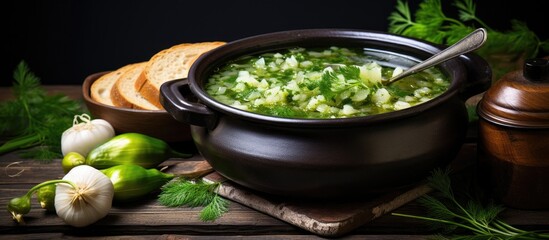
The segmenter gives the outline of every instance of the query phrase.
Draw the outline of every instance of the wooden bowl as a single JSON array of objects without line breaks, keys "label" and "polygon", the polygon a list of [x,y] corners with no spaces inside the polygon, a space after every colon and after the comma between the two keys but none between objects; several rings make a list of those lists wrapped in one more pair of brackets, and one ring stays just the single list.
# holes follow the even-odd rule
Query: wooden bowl
[{"label": "wooden bowl", "polygon": [[113,127],[117,134],[131,132],[141,133],[149,136],[158,138],[168,142],[192,142],[189,125],[175,120],[169,113],[164,110],[141,110],[124,108],[111,106],[100,103],[92,99],[90,95],[90,90],[92,83],[100,77],[109,71],[90,74],[84,81],[83,86],[83,97],[86,105],[93,118],[99,118],[108,121]]}]

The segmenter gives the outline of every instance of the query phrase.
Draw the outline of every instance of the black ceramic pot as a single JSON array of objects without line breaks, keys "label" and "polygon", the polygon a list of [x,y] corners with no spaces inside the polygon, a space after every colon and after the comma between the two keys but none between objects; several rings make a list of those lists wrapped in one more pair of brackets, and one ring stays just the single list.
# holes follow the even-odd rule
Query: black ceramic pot
[{"label": "black ceramic pot", "polygon": [[360,47],[379,55],[386,60],[385,64],[399,65],[405,67],[427,58],[441,50],[437,46],[425,42],[381,32],[362,31],[338,29],[312,29],[280,32],[251,37],[228,43],[201,56],[192,66],[187,79],[170,81],[161,87],[161,102],[167,111],[177,120],[191,124],[192,136],[198,150],[218,173],[239,184],[266,193],[294,197],[326,198],[369,194],[409,185],[426,177],[433,168],[446,165],[455,157],[464,140],[468,124],[464,99],[488,89],[492,74],[487,62],[472,53],[439,65],[452,81],[450,88],[435,99],[407,109],[370,116],[339,119],[297,119],[266,116],[237,109],[218,102],[205,92],[204,86],[211,72],[227,61],[236,57],[292,47]]}]

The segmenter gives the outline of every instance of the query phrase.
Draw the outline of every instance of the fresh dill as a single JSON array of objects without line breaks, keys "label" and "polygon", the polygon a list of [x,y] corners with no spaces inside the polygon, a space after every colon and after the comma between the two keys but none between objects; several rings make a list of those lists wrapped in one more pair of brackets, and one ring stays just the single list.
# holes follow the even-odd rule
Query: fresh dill
[{"label": "fresh dill", "polygon": [[221,197],[216,193],[216,189],[219,187],[220,183],[207,183],[200,179],[190,180],[183,178],[179,178],[166,184],[161,188],[161,192],[158,198],[159,203],[164,206],[171,207],[178,207],[182,206],[193,207],[202,207],[199,218],[203,221],[213,221],[228,211],[229,202],[225,199]]},{"label": "fresh dill", "polygon": [[[435,169],[432,174],[428,179],[428,183],[435,191],[432,196],[428,195],[423,196],[418,199],[418,203],[427,209],[428,216],[421,216],[398,213],[392,213],[392,215],[412,218],[429,221],[434,229],[441,229],[444,234],[450,234],[458,230],[463,230],[468,231],[471,235],[458,235],[450,237],[450,239],[492,239],[496,240],[501,239],[549,239],[549,233],[527,231],[515,228],[497,218],[498,214],[502,212],[505,208],[492,202],[484,203],[479,196],[475,196],[468,192],[465,193],[461,192],[458,193],[465,195],[468,200],[461,200],[454,191],[450,175],[452,171],[448,168],[445,170]],[[440,235],[436,238],[443,239],[449,239]]]},{"label": "fresh dill", "polygon": [[64,95],[48,95],[41,85],[40,79],[31,71],[25,61],[21,61],[17,66],[14,72],[13,95],[15,99],[0,103],[0,140],[2,144],[0,147],[0,155],[17,150],[24,149],[20,153],[21,157],[42,160],[50,160],[62,156],[60,144],[62,132],[71,126],[73,116],[82,112],[81,105],[78,101],[72,100]]},{"label": "fresh dill", "polygon": [[[455,0],[453,6],[457,8],[458,14],[458,19],[450,17],[442,11],[441,0],[425,0],[421,3],[415,13],[415,18],[411,12],[408,3],[401,0],[397,0],[396,11],[392,12],[388,18],[389,22],[388,32],[394,33],[417,38],[440,44],[450,45],[456,42],[480,26],[488,30],[488,34],[487,43],[475,52],[488,61],[492,68],[494,79],[498,79],[504,74],[517,68],[522,66],[521,60],[528,58],[536,57],[541,50],[549,53],[549,39],[542,41],[527,27],[526,23],[513,19],[511,20],[511,29],[507,31],[499,31],[492,28],[476,16],[476,6],[473,0]],[[512,64],[515,60],[519,64]]]},{"label": "fresh dill", "polygon": [[224,213],[228,211],[228,201],[221,197],[217,194],[215,194],[215,195],[210,203],[206,205],[200,213],[200,219],[203,221],[212,221],[218,218]]}]

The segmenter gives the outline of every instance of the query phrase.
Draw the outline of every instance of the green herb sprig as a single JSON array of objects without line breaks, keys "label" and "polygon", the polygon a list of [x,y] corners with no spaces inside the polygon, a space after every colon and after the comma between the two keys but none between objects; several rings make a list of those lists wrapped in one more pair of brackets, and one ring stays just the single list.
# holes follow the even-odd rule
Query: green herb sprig
[{"label": "green herb sprig", "polygon": [[50,160],[62,156],[60,144],[63,131],[72,126],[72,119],[74,115],[81,113],[81,103],[70,99],[64,95],[47,95],[45,90],[41,86],[40,79],[31,72],[26,62],[21,61],[17,66],[14,72],[13,94],[16,99],[0,103],[0,141],[3,141],[0,147],[0,155],[20,149],[27,149],[21,152],[21,157],[43,160]]},{"label": "green herb sprig", "polygon": [[475,52],[486,59],[491,66],[493,70],[494,79],[498,79],[504,74],[521,66],[521,60],[528,58],[536,57],[541,50],[549,53],[549,39],[542,41],[527,27],[526,23],[511,18],[511,29],[507,31],[499,31],[490,27],[476,15],[476,6],[472,0],[455,0],[453,6],[457,7],[458,15],[458,19],[450,17],[442,11],[441,0],[425,0],[421,3],[415,13],[415,18],[411,12],[408,3],[400,0],[396,4],[396,11],[392,12],[388,18],[389,22],[388,32],[394,33],[417,38],[440,44],[450,45],[456,42],[471,32],[478,27],[482,27],[488,30],[488,39],[484,46]]},{"label": "green herb sprig", "polygon": [[219,187],[220,183],[207,183],[200,179],[192,180],[181,178],[165,184],[161,189],[161,192],[158,198],[159,204],[169,207],[178,207],[182,206],[193,207],[205,207],[201,210],[199,218],[203,221],[213,221],[223,215],[228,209],[229,202],[225,199],[221,197],[216,193],[216,189]]},{"label": "green herb sprig", "polygon": [[[327,99],[331,100],[335,96],[344,91],[356,86],[358,87],[367,88],[367,86],[360,79],[360,69],[356,66],[343,66],[336,67],[331,71],[326,71],[322,74],[322,78],[319,84],[319,89],[321,94]],[[343,77],[342,79],[337,75],[342,75]]]},{"label": "green herb sprig", "polygon": [[[469,200],[464,203],[458,199],[453,189],[450,176],[451,170],[449,169],[444,170],[436,169],[428,179],[428,183],[436,192],[437,196],[426,195],[418,199],[419,203],[428,210],[428,216],[421,216],[398,213],[392,213],[392,215],[413,218],[431,222],[433,228],[440,229],[445,233],[451,233],[459,229],[467,231],[471,234],[469,235],[454,236],[449,239],[493,239],[495,240],[502,239],[549,239],[549,233],[545,233],[521,230],[510,225],[496,218],[505,208],[490,202],[483,204],[481,200],[476,196],[471,196],[469,193],[465,194]],[[441,239],[448,239],[442,236],[437,237]]]}]

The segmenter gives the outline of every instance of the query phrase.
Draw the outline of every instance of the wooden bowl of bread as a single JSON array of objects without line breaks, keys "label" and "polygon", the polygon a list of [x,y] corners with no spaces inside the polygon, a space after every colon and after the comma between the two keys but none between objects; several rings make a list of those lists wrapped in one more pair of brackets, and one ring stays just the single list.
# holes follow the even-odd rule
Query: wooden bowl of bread
[{"label": "wooden bowl of bread", "polygon": [[136,132],[146,134],[170,142],[192,141],[189,125],[175,120],[169,113],[165,111],[159,101],[160,87],[164,82],[176,79],[186,78],[192,63],[202,54],[225,43],[223,42],[204,42],[200,43],[184,43],[163,50],[154,55],[147,61],[127,64],[113,71],[108,71],[91,74],[83,82],[83,95],[86,106],[93,117],[103,119],[111,123],[117,133]]}]

